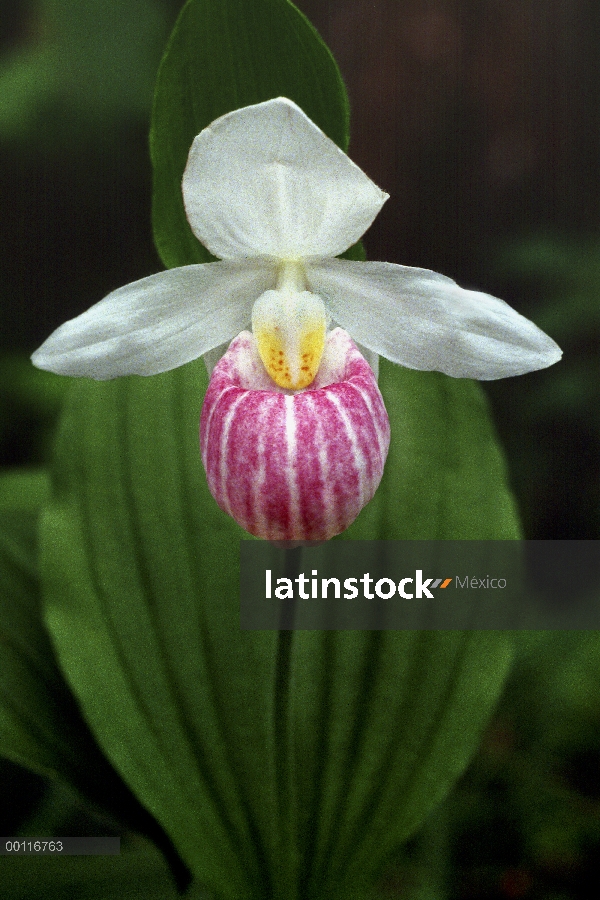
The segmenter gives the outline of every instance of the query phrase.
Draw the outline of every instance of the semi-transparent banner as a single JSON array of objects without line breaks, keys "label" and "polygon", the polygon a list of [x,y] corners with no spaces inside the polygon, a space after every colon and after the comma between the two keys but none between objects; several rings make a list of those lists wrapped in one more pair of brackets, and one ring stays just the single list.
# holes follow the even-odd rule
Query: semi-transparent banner
[{"label": "semi-transparent banner", "polygon": [[337,630],[600,629],[600,541],[332,541],[319,545],[283,550],[263,541],[241,541],[240,580],[241,628],[245,630],[314,629]]}]

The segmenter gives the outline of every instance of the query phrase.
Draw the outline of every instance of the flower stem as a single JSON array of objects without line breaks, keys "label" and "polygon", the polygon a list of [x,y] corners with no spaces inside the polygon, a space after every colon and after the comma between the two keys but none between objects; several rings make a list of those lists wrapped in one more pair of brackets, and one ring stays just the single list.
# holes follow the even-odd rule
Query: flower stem
[{"label": "flower stem", "polygon": [[[280,618],[280,629],[278,633],[275,670],[274,711],[275,770],[279,811],[281,850],[281,879],[282,896],[292,897],[295,892],[293,885],[295,878],[295,856],[293,827],[294,809],[293,786],[293,737],[291,731],[290,689],[292,644],[295,601],[288,601],[282,606]],[[302,547],[284,550],[285,557],[284,572],[286,578],[293,580],[300,572]]]}]

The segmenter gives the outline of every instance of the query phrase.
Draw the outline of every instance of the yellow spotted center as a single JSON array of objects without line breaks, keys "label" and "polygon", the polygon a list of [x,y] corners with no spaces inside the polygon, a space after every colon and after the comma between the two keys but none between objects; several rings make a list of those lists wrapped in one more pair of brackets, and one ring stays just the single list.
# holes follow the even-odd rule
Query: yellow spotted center
[{"label": "yellow spotted center", "polygon": [[317,373],[324,349],[327,320],[324,305],[319,297],[306,291],[275,290],[266,292],[255,303],[252,318],[252,326],[260,357],[271,378],[281,388],[298,390],[308,387],[313,381]]}]

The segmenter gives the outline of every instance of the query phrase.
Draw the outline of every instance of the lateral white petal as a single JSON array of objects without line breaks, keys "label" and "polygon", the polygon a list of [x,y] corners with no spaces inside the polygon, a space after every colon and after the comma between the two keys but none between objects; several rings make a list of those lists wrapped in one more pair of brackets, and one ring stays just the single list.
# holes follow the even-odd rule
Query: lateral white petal
[{"label": "lateral white petal", "polygon": [[224,260],[264,255],[289,259],[337,256],[358,240],[368,228],[388,197],[305,114],[296,104],[285,98],[277,98],[223,115],[202,131],[193,141],[183,179],[182,187],[187,217],[194,234],[215,255]]},{"label": "lateral white petal", "polygon": [[558,361],[563,354],[558,345],[532,322],[519,314],[503,301],[484,293],[462,289],[451,279],[431,271],[380,262],[357,262],[341,260],[326,260],[306,265],[308,288],[320,295],[334,318],[356,341],[392,361],[413,369],[442,371],[450,376],[489,380],[522,374],[549,366]]},{"label": "lateral white petal", "polygon": [[113,292],[82,314],[60,326],[32,356],[32,362],[39,368],[63,375],[88,377],[104,380],[126,375],[152,375],[171,370],[195,359],[249,327],[253,303],[261,293],[275,285],[275,267],[263,261],[244,261],[201,264],[171,269],[134,282]]}]

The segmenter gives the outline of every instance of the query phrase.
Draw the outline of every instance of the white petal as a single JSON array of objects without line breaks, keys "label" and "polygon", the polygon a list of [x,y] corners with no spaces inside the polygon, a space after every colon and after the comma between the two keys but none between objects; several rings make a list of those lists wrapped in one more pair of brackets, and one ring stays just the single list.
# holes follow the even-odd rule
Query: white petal
[{"label": "white petal", "polygon": [[388,197],[289,99],[279,98],[234,111],[216,120],[196,137],[191,148],[182,184],[186,213],[194,234],[216,256],[227,259],[264,255],[289,259],[336,256],[358,240],[368,228]]},{"label": "white petal", "polygon": [[82,314],[59,327],[31,357],[38,368],[64,375],[89,377],[104,380],[130,374],[153,375],[170,370],[193,360],[249,327],[253,303],[260,294],[274,285],[276,276],[274,266],[263,262],[248,261],[244,262],[218,262],[171,269],[129,284],[113,292]]},{"label": "white petal", "polygon": [[359,262],[340,260],[326,260],[306,266],[308,288],[320,295],[334,318],[356,341],[392,361],[413,369],[440,371],[452,376],[488,380],[521,374],[550,366],[561,358],[562,352],[555,342],[533,323],[516,312],[503,301],[484,293],[462,289],[451,279],[431,271],[379,262]]}]

